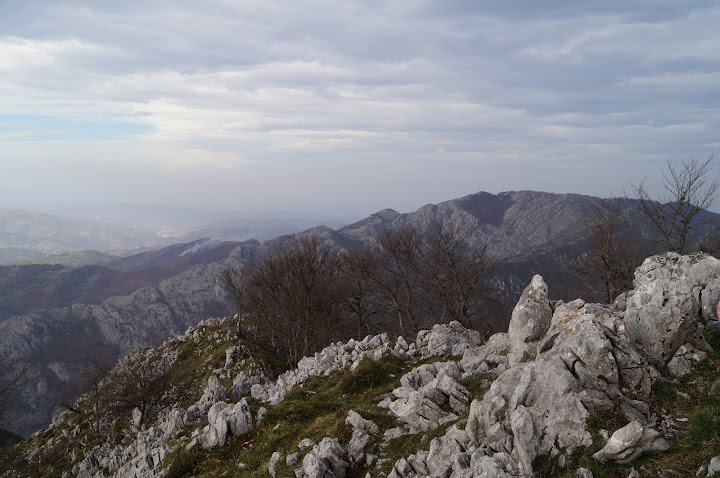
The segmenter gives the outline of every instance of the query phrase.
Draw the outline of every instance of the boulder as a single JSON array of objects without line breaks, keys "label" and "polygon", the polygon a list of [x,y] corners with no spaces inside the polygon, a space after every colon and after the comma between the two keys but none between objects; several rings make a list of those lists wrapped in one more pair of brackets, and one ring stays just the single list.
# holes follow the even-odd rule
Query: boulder
[{"label": "boulder", "polygon": [[218,402],[212,405],[208,413],[208,424],[204,429],[202,435],[198,436],[198,441],[204,449],[208,449],[224,445],[230,436],[240,436],[246,433],[252,429],[252,415],[248,404],[245,399],[235,404],[228,404],[224,402]]},{"label": "boulder", "polygon": [[345,423],[353,427],[353,433],[349,443],[347,454],[351,465],[355,466],[364,464],[366,460],[365,448],[376,440],[379,433],[379,429],[377,425],[371,421],[363,418],[360,414],[352,410],[349,410]]},{"label": "boulder", "polygon": [[268,464],[268,471],[271,477],[274,478],[276,477],[276,467],[278,462],[282,459],[283,455],[283,454],[277,451],[275,451],[271,456],[271,457]]},{"label": "boulder", "polygon": [[253,425],[252,422],[252,414],[245,398],[236,403],[230,410],[227,415],[227,419],[232,435],[236,437],[243,435],[251,430]]},{"label": "boulder", "polygon": [[675,378],[680,378],[691,372],[694,363],[705,359],[708,356],[706,352],[696,350],[691,344],[683,344],[677,351],[670,362],[668,363],[667,368],[669,375]]},{"label": "boulder", "polygon": [[417,349],[421,354],[423,358],[437,356],[462,355],[465,350],[482,345],[482,337],[480,333],[473,330],[467,329],[457,321],[453,321],[448,324],[436,324],[429,330],[425,330],[418,333],[415,345]]},{"label": "boulder", "polygon": [[720,261],[703,254],[695,254],[683,256],[673,253],[648,257],[635,272],[635,289],[632,295],[627,298],[627,309],[625,313],[625,321],[630,342],[660,371],[665,372],[668,364],[681,346],[686,343],[692,343],[702,349],[708,350],[708,346],[701,338],[698,327],[698,320],[701,316],[708,320],[715,321],[713,310],[717,304],[720,272]]},{"label": "boulder", "polygon": [[426,431],[432,430],[444,423],[458,417],[446,413],[434,402],[425,396],[422,392],[414,391],[403,388],[395,391],[408,391],[405,395],[394,401],[389,406],[390,410],[398,420],[409,425],[413,432]]},{"label": "boulder", "polygon": [[670,447],[669,443],[661,436],[659,432],[648,426],[643,426],[639,421],[634,421],[614,432],[604,447],[592,456],[601,463],[605,463],[612,460],[622,464],[628,463],[634,460],[644,453],[650,453],[660,451],[667,451]]},{"label": "boulder", "polygon": [[505,453],[495,453],[491,455],[484,455],[477,453],[472,455],[470,470],[471,474],[465,476],[472,477],[505,478],[515,478],[529,475],[522,473],[515,462],[511,459],[509,455]]},{"label": "boulder", "polygon": [[468,459],[455,463],[457,458],[466,453],[471,446],[471,442],[466,433],[453,425],[444,436],[435,438],[431,441],[429,450],[426,461],[427,468],[430,476],[437,477],[446,477],[450,475],[454,469],[469,468],[469,456],[463,457]]},{"label": "boulder", "polygon": [[269,381],[262,372],[256,373],[251,373],[244,371],[239,372],[233,380],[233,384],[229,391],[232,398],[239,399],[245,397],[251,394],[252,385],[265,384]]},{"label": "boulder", "polygon": [[298,444],[298,448],[302,450],[306,449],[307,448],[315,446],[315,442],[309,438],[305,438]]},{"label": "boulder", "polygon": [[507,355],[509,351],[509,342],[507,333],[496,333],[490,337],[486,343],[481,346],[465,350],[462,358],[459,364],[465,374],[473,373],[484,372],[494,368],[501,364],[507,364]]},{"label": "boulder", "polygon": [[286,457],[286,465],[289,466],[293,466],[300,462],[301,455],[299,452],[295,452],[290,454]]},{"label": "boulder", "polygon": [[344,478],[349,464],[347,455],[340,445],[338,440],[326,437],[317,445],[303,458],[302,465],[302,476],[306,478]]},{"label": "boulder", "polygon": [[711,459],[707,469],[707,475],[705,476],[709,477],[713,476],[720,475],[720,456],[716,456]]},{"label": "boulder", "polygon": [[507,452],[523,473],[532,473],[532,463],[537,456],[565,454],[577,447],[592,444],[591,435],[586,431],[585,424],[590,408],[612,408],[618,399],[627,404],[628,413],[641,415],[649,411],[646,404],[624,398],[623,390],[648,396],[654,376],[654,369],[621,338],[605,327],[594,314],[597,308],[571,303],[558,307],[552,319],[552,326],[537,345],[538,357],[532,362],[520,363],[499,375],[481,401],[476,399],[471,404],[466,431],[473,443],[488,454]]}]

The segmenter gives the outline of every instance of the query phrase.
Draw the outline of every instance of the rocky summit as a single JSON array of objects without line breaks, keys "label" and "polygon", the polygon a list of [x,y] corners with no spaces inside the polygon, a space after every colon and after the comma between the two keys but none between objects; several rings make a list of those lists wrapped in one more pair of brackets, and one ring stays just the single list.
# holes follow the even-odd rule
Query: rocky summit
[{"label": "rocky summit", "polygon": [[[635,271],[635,287],[610,305],[550,300],[544,278],[535,275],[514,308],[508,331],[485,338],[455,322],[436,325],[411,339],[383,334],[332,345],[299,362],[298,366],[272,378],[266,363],[271,359],[251,344],[237,319],[209,319],[156,349],[134,352],[180,369],[174,381],[189,375],[195,378],[188,390],[195,390],[159,412],[149,421],[138,407],[124,416],[104,417],[70,410],[56,417],[51,426],[13,448],[1,476],[124,477],[259,476],[311,478],[373,477],[564,477],[713,476],[720,472],[717,413],[720,409],[720,356],[716,350],[720,328],[716,311],[720,295],[720,260],[701,254],[685,256],[670,253],[650,257]],[[78,410],[92,398],[91,393],[79,400]],[[103,437],[93,436],[93,431],[108,430]]]}]

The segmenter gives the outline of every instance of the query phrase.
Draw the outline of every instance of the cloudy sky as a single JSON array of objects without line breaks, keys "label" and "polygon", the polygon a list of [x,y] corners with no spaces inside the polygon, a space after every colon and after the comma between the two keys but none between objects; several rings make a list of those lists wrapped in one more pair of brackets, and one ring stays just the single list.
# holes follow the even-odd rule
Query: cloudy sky
[{"label": "cloudy sky", "polygon": [[707,155],[720,148],[720,7],[717,2],[688,0],[599,1],[363,0],[359,1],[303,0],[284,1],[198,0],[88,1],[0,0],[0,191],[52,202],[125,202],[244,210],[272,208],[360,217],[387,206],[402,211],[475,192],[527,189],[609,196],[622,194],[630,179],[656,175],[667,159]]}]

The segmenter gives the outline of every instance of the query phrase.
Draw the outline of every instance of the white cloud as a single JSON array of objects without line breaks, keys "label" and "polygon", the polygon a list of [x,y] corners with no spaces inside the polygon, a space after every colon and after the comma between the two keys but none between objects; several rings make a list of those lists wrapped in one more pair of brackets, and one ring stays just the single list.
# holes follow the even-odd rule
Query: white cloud
[{"label": "white cloud", "polygon": [[[376,176],[391,175],[399,185],[413,178],[425,186],[404,185],[396,194],[419,199],[437,180],[449,197],[518,180],[518,188],[533,182],[523,176],[551,165],[560,176],[617,163],[631,169],[662,154],[697,153],[717,142],[716,132],[720,126],[717,60],[720,53],[720,37],[715,33],[720,11],[712,2],[693,1],[682,7],[672,1],[634,7],[621,2],[555,2],[540,9],[534,1],[516,5],[455,2],[211,1],[97,3],[76,0],[59,5],[52,2],[29,2],[14,10],[0,6],[0,89],[0,116],[26,114],[51,118],[56,124],[42,131],[63,131],[62,122],[104,123],[103,135],[117,123],[136,125],[141,132],[79,141],[74,137],[52,143],[15,140],[45,137],[27,125],[0,125],[1,155],[26,158],[51,156],[60,163],[74,156],[123,168],[127,154],[163,168],[188,171],[202,164],[209,169],[242,170],[264,181],[290,171],[325,187],[353,173],[370,181],[369,164]],[[492,178],[468,190],[452,192],[453,182],[470,187],[474,178]],[[258,190],[267,199],[284,197],[280,187]],[[525,166],[517,171],[505,168],[506,164]]]}]

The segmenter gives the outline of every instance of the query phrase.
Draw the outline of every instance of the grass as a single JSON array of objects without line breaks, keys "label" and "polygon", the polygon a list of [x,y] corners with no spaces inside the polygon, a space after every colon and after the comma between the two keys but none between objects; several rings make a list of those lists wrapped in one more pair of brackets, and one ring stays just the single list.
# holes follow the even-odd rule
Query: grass
[{"label": "grass", "polygon": [[495,378],[492,374],[486,373],[474,373],[458,381],[472,394],[473,399],[483,400],[484,394],[488,391],[490,386]]},{"label": "grass", "polygon": [[[77,415],[71,414],[63,422],[19,443],[17,447],[10,449],[3,448],[0,458],[0,475],[6,467],[11,466],[26,476],[41,477],[53,477],[61,475],[63,470],[72,470],[71,456],[74,448],[81,458],[85,455],[81,452],[92,450],[93,437],[88,424]],[[213,323],[199,327],[198,340],[190,338],[183,341],[171,341],[165,346],[167,350],[177,352],[177,359],[171,368],[172,383],[188,386],[193,392],[187,401],[179,405],[186,408],[199,399],[210,375],[217,369],[222,369],[225,365],[225,350],[231,346],[239,344],[232,332],[238,328],[231,320],[228,324]],[[229,388],[232,384],[232,379],[242,369],[260,366],[252,360],[248,360],[244,365],[231,368],[227,372],[222,384]],[[36,455],[33,463],[29,463],[21,457],[29,449],[42,449]],[[195,427],[188,427],[175,441],[181,444],[189,441],[189,436]],[[117,434],[106,434],[106,438],[113,445],[119,445],[124,436]],[[174,455],[179,462],[177,466],[186,466],[196,458],[183,462],[185,454],[175,451]],[[81,451],[78,443],[92,443]],[[124,417],[117,422],[121,424],[128,422],[130,417]],[[71,431],[79,424],[79,433],[75,436]]]},{"label": "grass", "polygon": [[[195,450],[178,452],[169,470],[169,476],[173,478],[222,476],[255,478],[268,476],[267,465],[274,451],[279,451],[284,455],[275,468],[279,476],[294,476],[293,470],[300,465],[287,466],[283,457],[299,451],[303,457],[310,449],[301,451],[297,447],[298,443],[306,437],[318,443],[325,437],[337,438],[342,446],[347,446],[353,430],[344,423],[349,411],[353,410],[377,424],[381,435],[387,430],[398,426],[396,420],[384,409],[377,407],[377,403],[399,385],[399,380],[402,375],[420,364],[436,361],[436,358],[420,362],[402,360],[388,353],[377,361],[365,359],[353,370],[343,369],[327,377],[314,377],[287,393],[283,402],[274,407],[268,407],[262,427],[257,427],[248,435],[234,439],[229,445],[208,451]],[[449,424],[432,431],[393,439],[381,450],[377,442],[365,451],[388,461],[383,466],[384,471],[389,472],[395,461],[428,446],[431,439],[444,434]],[[368,470],[365,466],[348,469],[348,477],[364,477]],[[252,412],[256,413],[262,404],[249,399]]]},{"label": "grass", "polygon": [[[413,365],[388,354],[377,361],[363,360],[353,372],[348,369],[337,372],[330,377],[315,377],[288,392],[283,402],[269,409],[264,418],[264,426],[253,430],[250,434],[234,440],[228,445],[207,453],[191,451],[181,453],[180,462],[171,468],[172,476],[177,478],[185,476],[216,476],[222,473],[226,476],[267,477],[267,465],[273,452],[280,451],[285,456],[298,450],[297,445],[303,438],[309,438],[317,443],[327,436],[337,438],[344,447],[348,444],[353,429],[344,424],[349,410],[355,410],[364,417],[374,421],[384,430],[395,426],[394,420],[376,405],[382,395],[390,391],[399,384],[399,376]],[[277,464],[279,476],[292,475],[292,468],[285,465],[284,459]],[[261,405],[250,399],[251,410],[256,411]],[[180,468],[187,471],[180,474]]]}]

